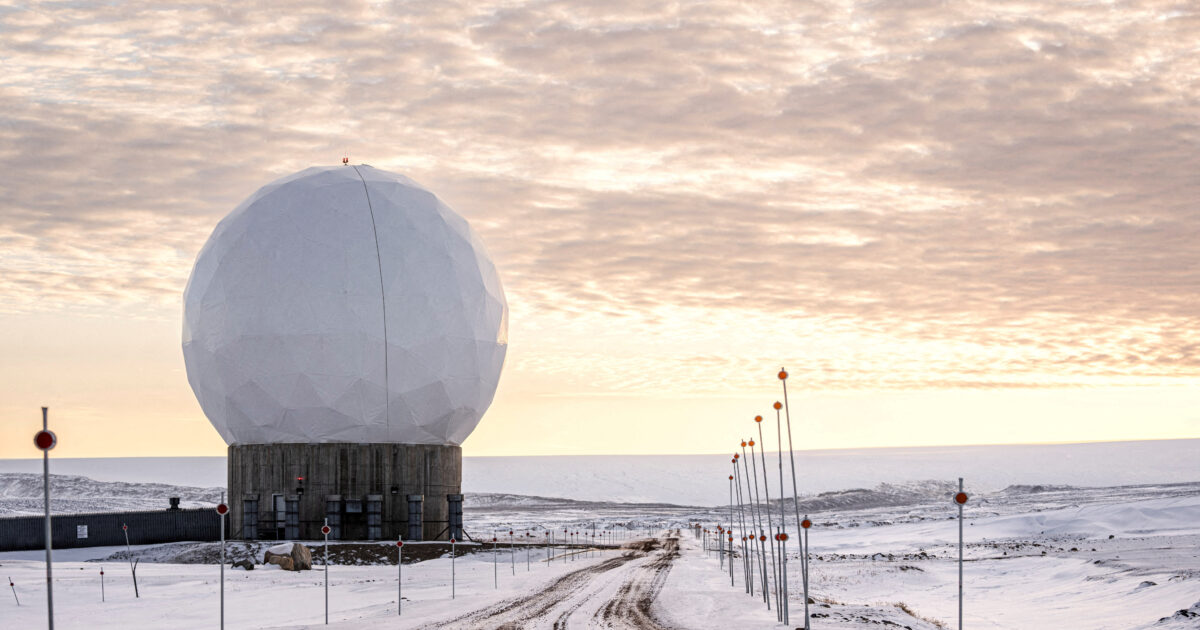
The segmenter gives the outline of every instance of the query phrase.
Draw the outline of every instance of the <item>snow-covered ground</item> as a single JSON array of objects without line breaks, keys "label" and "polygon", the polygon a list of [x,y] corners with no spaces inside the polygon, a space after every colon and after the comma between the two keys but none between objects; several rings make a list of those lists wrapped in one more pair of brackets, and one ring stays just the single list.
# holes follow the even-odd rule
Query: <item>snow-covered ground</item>
[{"label": "snow-covered ground", "polygon": [[[661,541],[655,547],[574,553],[540,547],[491,550],[487,544],[451,561],[438,546],[427,546],[419,555],[430,559],[403,565],[404,616],[397,616],[397,570],[393,547],[378,542],[382,564],[330,566],[330,621],[333,628],[490,627],[553,627],[557,621],[571,627],[780,628],[762,600],[745,594],[741,558],[735,558],[734,587],[719,561],[687,527],[729,522],[728,508],[578,501],[516,495],[478,494],[467,503],[467,528],[477,538],[508,529],[544,537],[547,530],[598,531],[598,538],[622,545],[650,536]],[[973,628],[1118,629],[1175,630],[1200,627],[1200,482],[1089,488],[1027,485],[988,490],[967,486],[972,497],[966,509],[965,626]],[[955,484],[931,481],[887,484],[808,496],[800,506],[817,523],[811,531],[813,628],[929,628],[957,626],[956,508],[948,501]],[[214,628],[218,612],[218,566],[208,563],[214,544],[178,544],[135,548],[141,597],[135,600],[124,549],[102,548],[56,551],[55,598],[58,628]],[[292,573],[260,567],[256,571],[225,570],[228,628],[323,628],[323,572]],[[11,592],[0,594],[0,628],[44,628],[45,602],[43,557],[37,551],[0,554],[0,577],[12,577],[22,604],[16,607]],[[792,628],[802,623],[800,563],[793,537],[788,564]],[[99,567],[106,570],[106,602],[100,602]],[[678,538],[677,556],[665,542]],[[99,483],[91,492],[111,492]],[[452,565],[457,580],[451,598]]]}]

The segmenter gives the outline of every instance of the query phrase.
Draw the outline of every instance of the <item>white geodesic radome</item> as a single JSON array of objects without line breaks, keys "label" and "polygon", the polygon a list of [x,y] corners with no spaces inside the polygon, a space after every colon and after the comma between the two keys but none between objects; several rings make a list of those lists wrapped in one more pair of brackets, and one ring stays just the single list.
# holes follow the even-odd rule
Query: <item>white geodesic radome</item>
[{"label": "white geodesic radome", "polygon": [[204,412],[228,444],[353,442],[372,443],[459,444],[473,431],[493,399],[507,348],[507,306],[499,277],[481,242],[465,220],[422,187],[406,177],[361,165],[310,168],[263,186],[222,220],[198,255],[184,295],[183,349],[188,379]]}]

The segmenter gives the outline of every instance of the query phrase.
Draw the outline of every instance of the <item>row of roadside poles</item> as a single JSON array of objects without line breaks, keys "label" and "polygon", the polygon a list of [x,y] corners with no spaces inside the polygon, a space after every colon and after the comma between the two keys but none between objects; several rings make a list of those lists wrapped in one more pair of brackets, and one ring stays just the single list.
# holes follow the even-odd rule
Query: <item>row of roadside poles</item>
[{"label": "row of roadside poles", "polygon": [[[610,535],[615,541],[615,532],[595,532],[594,524],[592,533],[564,529],[562,541],[556,544],[581,545],[589,545],[582,551],[590,557],[597,549],[595,544],[610,544]],[[494,587],[498,589],[500,545],[504,542],[502,533],[494,534],[491,540],[492,545],[494,570]],[[532,549],[537,538],[530,531],[525,531],[522,536],[526,553],[526,571],[530,572],[532,564]],[[514,530],[508,530],[510,568],[513,576],[516,576],[516,555],[515,542],[517,535]],[[549,566],[553,560],[552,549],[555,542],[553,530],[546,530],[543,534],[545,538],[545,563]],[[561,561],[575,561],[579,551],[574,551],[564,556]]]},{"label": "row of roadside poles", "polygon": [[[710,534],[715,535],[721,570],[728,570],[731,586],[735,586],[734,570],[735,524],[740,533],[743,585],[746,593],[755,596],[755,582],[760,583],[758,594],[770,610],[773,595],[778,622],[786,625],[790,623],[787,566],[787,516],[785,512],[782,446],[782,426],[786,421],[795,522],[803,534],[799,539],[804,608],[804,630],[811,630],[809,606],[809,567],[810,557],[808,531],[813,525],[807,515],[801,518],[798,497],[796,470],[786,383],[789,375],[783,367],[777,374],[782,386],[783,401],[772,404],[777,416],[778,467],[779,473],[779,513],[777,526],[771,511],[768,475],[761,415],[754,417],[759,436],[758,445],[762,471],[761,492],[753,438],[740,441],[741,453],[735,452],[731,461],[733,473],[728,475],[730,506],[728,526],[717,525],[715,530],[705,530],[705,547],[709,547]],[[963,591],[963,508],[969,497],[963,490],[963,478],[958,478],[958,491],[953,498],[958,510],[958,627],[962,629]]]},{"label": "row of roadside poles", "polygon": [[[783,426],[786,421],[795,522],[804,534],[799,538],[801,573],[804,601],[804,630],[810,630],[810,618],[808,606],[809,574],[808,530],[812,522],[806,517],[800,518],[796,470],[786,383],[789,374],[782,367],[777,375],[782,385],[783,402],[775,402],[778,450],[779,498],[778,518],[772,513],[762,415],[754,417],[758,433],[758,442],[752,438],[740,441],[741,453],[735,452],[731,460],[732,474],[728,475],[730,502],[728,526],[718,525],[715,530],[722,571],[728,569],[731,585],[735,585],[734,569],[735,531],[740,533],[740,551],[744,589],[747,594],[761,598],[769,610],[773,600],[778,622],[790,624],[790,607],[787,578],[787,517],[783,495],[785,491],[782,450]],[[758,462],[754,455],[758,445]],[[761,463],[761,482],[758,476]],[[755,581],[759,586],[756,594]]]}]

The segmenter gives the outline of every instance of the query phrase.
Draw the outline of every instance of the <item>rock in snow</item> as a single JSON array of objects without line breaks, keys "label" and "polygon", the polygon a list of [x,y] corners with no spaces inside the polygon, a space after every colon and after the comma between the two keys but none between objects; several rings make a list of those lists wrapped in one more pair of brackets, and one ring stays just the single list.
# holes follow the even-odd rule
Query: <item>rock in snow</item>
[{"label": "rock in snow", "polygon": [[311,554],[306,546],[296,543],[283,543],[269,548],[264,554],[264,564],[275,564],[286,570],[298,571],[305,570],[311,570],[312,566]]}]

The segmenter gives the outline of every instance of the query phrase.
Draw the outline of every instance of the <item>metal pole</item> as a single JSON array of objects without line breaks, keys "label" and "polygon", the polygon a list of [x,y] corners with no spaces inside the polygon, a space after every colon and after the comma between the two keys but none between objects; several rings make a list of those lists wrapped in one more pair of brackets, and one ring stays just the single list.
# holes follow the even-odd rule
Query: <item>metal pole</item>
[{"label": "metal pole", "polygon": [[[754,444],[752,439],[750,442],[751,451],[750,456],[753,476],[755,495],[755,501],[758,505],[759,521],[759,536],[761,560],[760,568],[762,573],[764,600],[770,610],[770,588],[768,580],[765,541],[765,532],[762,528],[762,518],[763,508],[761,504],[761,495],[757,478],[757,464],[754,459]],[[770,514],[769,509],[766,513],[769,520]],[[772,557],[772,565],[774,564]]]},{"label": "metal pole", "polygon": [[[225,541],[225,514],[219,514],[220,524],[221,547],[220,558],[220,628],[224,630],[225,625],[224,584]],[[223,492],[222,495],[221,504],[225,504],[225,497]]]},{"label": "metal pole", "polygon": [[[963,503],[955,501],[958,503],[959,547],[958,570],[958,612],[959,630],[962,630],[963,624],[963,523]],[[963,492],[963,478],[958,478],[958,489],[960,493]]]},{"label": "metal pole", "polygon": [[493,549],[494,571],[494,588],[498,590],[498,561],[497,542],[497,538],[495,535],[493,538]]},{"label": "metal pole", "polygon": [[451,540],[452,550],[452,599],[456,599],[456,574],[455,570],[456,550],[456,540],[452,538]]},{"label": "metal pole", "polygon": [[[809,616],[808,602],[809,600],[809,578],[808,574],[809,558],[807,557],[809,553],[808,528],[803,528],[803,551],[802,556],[805,560],[802,569],[803,575],[802,579],[803,583],[805,607],[805,616],[806,630],[808,630]],[[809,516],[805,515],[805,521]]]},{"label": "metal pole", "polygon": [[9,576],[10,586],[12,590],[16,604],[18,607],[20,606],[19,599],[15,590],[15,585]]},{"label": "metal pole", "polygon": [[[757,511],[755,498],[755,493],[751,491],[750,482],[749,466],[745,452],[746,441],[742,441],[742,445],[743,455],[741,459],[743,466],[742,477],[745,481],[747,490],[747,502],[750,506],[751,516],[751,524],[761,529],[761,519]],[[762,581],[763,586],[761,590],[765,598],[766,594],[766,588],[765,575],[762,570],[761,561],[756,571],[754,554],[756,545],[761,555],[761,544],[758,540],[758,536],[751,529],[751,570],[758,573],[759,577]],[[751,593],[753,596],[753,589]]]},{"label": "metal pole", "polygon": [[398,550],[398,616],[402,616],[402,563],[402,549],[403,545],[402,541],[402,537],[398,536],[398,542],[397,546]]},{"label": "metal pole", "polygon": [[127,547],[127,556],[130,562],[132,578],[135,589],[135,598],[141,597],[139,596],[136,578],[136,563],[133,559],[129,540],[127,524],[123,523],[122,525]]},{"label": "metal pole", "polygon": [[329,566],[328,551],[328,518],[325,518],[323,527],[324,545],[324,595],[325,617],[325,624],[328,625],[329,595],[329,587],[328,570]]},{"label": "metal pole", "polygon": [[512,574],[515,578],[515,545],[513,535],[514,535],[512,530],[510,530],[510,561]]},{"label": "metal pole", "polygon": [[[793,485],[794,506],[798,527],[800,518],[794,454],[790,421],[790,408],[788,404],[788,397],[786,388],[787,374],[786,370],[781,367],[779,375],[782,383],[784,398],[784,410],[787,423],[789,439],[789,453]],[[810,630],[810,621],[807,592],[808,586],[808,562],[807,531],[800,537],[801,553],[801,566],[802,580],[805,591],[805,597],[804,606],[805,610],[804,623],[804,630]]]},{"label": "metal pole", "polygon": [[[779,473],[780,517],[781,521],[779,533],[782,534],[786,533],[786,522],[784,506],[784,485],[782,451],[782,424],[780,416],[780,411],[776,408],[777,416],[778,469]],[[786,558],[783,551],[785,541],[781,538],[779,542],[780,550],[780,576],[781,580],[779,589],[781,598],[780,612],[783,623],[788,624],[788,594],[786,590],[786,577],[784,573],[786,566]]]},{"label": "metal pole", "polygon": [[786,535],[785,531],[782,527],[780,531],[781,535],[780,543],[781,551],[781,571],[783,599],[783,621],[784,625],[789,625],[790,621],[790,604],[788,596],[786,566],[787,568]]},{"label": "metal pole", "polygon": [[105,594],[104,575],[104,571],[102,565],[100,571],[100,575],[102,590],[102,602],[106,602]]},{"label": "metal pole", "polygon": [[[53,630],[54,624],[52,581],[52,534],[50,504],[50,489],[48,455],[49,449],[44,449],[43,453],[44,475],[44,502],[45,516],[44,529],[46,564],[47,597],[48,613],[48,630]],[[42,407],[43,425],[43,431],[48,431],[48,407]]]},{"label": "metal pole", "polygon": [[[759,452],[764,470],[763,487],[765,502],[764,507],[767,518],[768,531],[774,530],[773,520],[769,504],[769,484],[766,470],[765,457],[765,443],[763,440],[761,416],[756,416],[756,423],[760,436],[760,447]],[[775,550],[775,541],[771,540],[768,544],[771,555],[771,565],[773,576],[775,580],[775,592],[777,617],[779,614],[778,605],[779,601],[778,584],[779,586],[777,560]]]},{"label": "metal pole", "polygon": [[733,514],[733,482],[734,478],[732,474],[729,477],[729,492],[730,496],[729,507],[730,514],[729,521],[729,549],[730,553],[729,560],[729,571],[731,583],[731,587],[735,586],[734,577],[732,547],[733,549],[732,538],[732,532],[734,523]]},{"label": "metal pole", "polygon": [[719,568],[724,572],[725,562],[725,539],[724,528],[718,525],[717,530],[718,544]]},{"label": "metal pole", "polygon": [[737,457],[736,454],[732,460],[735,485],[737,488],[737,494],[739,521],[741,532],[744,580],[744,587],[747,593],[752,594],[753,582],[749,567],[749,557],[747,553],[746,536],[746,528],[744,510],[744,505],[739,477],[740,473],[737,464]]}]

